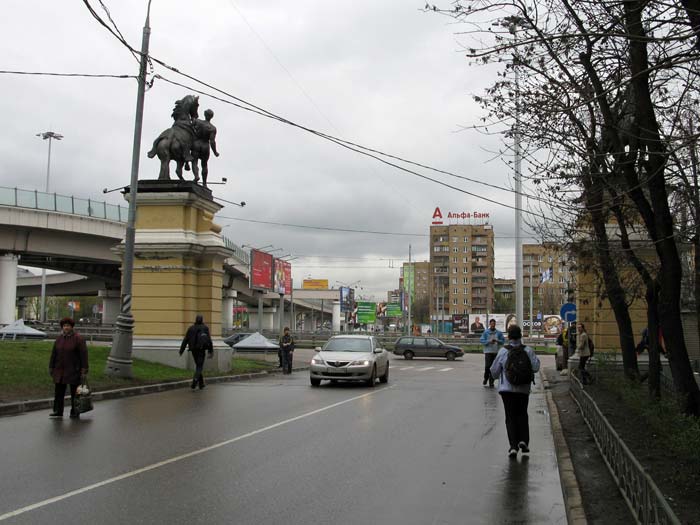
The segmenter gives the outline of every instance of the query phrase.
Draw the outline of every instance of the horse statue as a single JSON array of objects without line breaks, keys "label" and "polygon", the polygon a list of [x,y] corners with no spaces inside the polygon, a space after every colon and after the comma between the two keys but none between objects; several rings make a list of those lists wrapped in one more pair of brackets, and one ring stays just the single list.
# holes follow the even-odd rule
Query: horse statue
[{"label": "horse statue", "polygon": [[171,116],[174,121],[172,127],[162,132],[154,142],[152,148],[147,154],[149,158],[153,158],[157,155],[161,162],[161,166],[158,180],[170,180],[169,164],[171,160],[176,161],[176,173],[179,179],[183,182],[182,167],[189,171],[189,163],[193,160],[192,149],[196,135],[195,130],[195,122],[198,117],[199,97],[188,95],[176,102]]}]

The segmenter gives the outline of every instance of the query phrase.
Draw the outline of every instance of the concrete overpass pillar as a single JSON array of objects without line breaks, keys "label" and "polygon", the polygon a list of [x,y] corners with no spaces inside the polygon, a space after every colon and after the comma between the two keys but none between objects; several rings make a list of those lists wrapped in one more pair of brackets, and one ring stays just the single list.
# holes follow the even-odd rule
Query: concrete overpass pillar
[{"label": "concrete overpass pillar", "polygon": [[9,324],[15,321],[15,313],[17,294],[17,276],[18,256],[13,254],[2,254],[0,257],[0,325]]},{"label": "concrete overpass pillar", "polygon": [[340,301],[333,301],[332,306],[332,330],[335,332],[339,332],[340,330],[341,312]]},{"label": "concrete overpass pillar", "polygon": [[233,329],[233,314],[234,300],[237,296],[237,292],[235,290],[225,289],[222,301],[222,327],[224,331]]},{"label": "concrete overpass pillar", "polygon": [[102,314],[102,324],[116,324],[116,319],[120,311],[120,291],[116,290],[98,290],[98,296],[102,298],[103,307]]}]

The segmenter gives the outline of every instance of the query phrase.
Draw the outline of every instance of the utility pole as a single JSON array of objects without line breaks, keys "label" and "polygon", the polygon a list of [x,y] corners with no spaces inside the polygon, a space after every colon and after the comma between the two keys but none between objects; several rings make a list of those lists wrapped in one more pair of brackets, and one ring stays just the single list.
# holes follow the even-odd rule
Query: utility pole
[{"label": "utility pole", "polygon": [[411,245],[409,244],[408,270],[411,277],[408,281],[408,296],[407,300],[408,304],[407,320],[408,330],[407,335],[412,335],[412,331],[411,302],[411,285],[413,280],[415,280],[415,271],[411,265]]},{"label": "utility pole", "polygon": [[[49,193],[50,172],[51,160],[52,140],[62,140],[64,137],[60,134],[48,130],[47,132],[39,133],[35,135],[40,137],[44,140],[48,140],[48,156],[46,174],[45,192]],[[41,290],[40,311],[40,321],[45,324],[46,320],[46,268],[42,268]]]},{"label": "utility pole", "polygon": [[128,378],[133,377],[132,368],[133,333],[134,319],[131,311],[132,293],[132,283],[134,259],[135,227],[138,185],[138,177],[146,78],[146,72],[148,59],[150,32],[150,12],[151,0],[148,1],[147,14],[143,30],[137,93],[137,98],[132,153],[131,176],[130,180],[128,218],[125,237],[125,247],[122,274],[121,304],[120,313],[117,317],[115,333],[111,350],[107,360],[105,371],[106,375]]},{"label": "utility pole", "polygon": [[529,336],[532,337],[533,335],[534,324],[533,317],[533,273],[532,258],[530,261],[530,275],[529,279],[530,283],[529,282],[530,287],[529,300],[529,313],[530,323]]}]

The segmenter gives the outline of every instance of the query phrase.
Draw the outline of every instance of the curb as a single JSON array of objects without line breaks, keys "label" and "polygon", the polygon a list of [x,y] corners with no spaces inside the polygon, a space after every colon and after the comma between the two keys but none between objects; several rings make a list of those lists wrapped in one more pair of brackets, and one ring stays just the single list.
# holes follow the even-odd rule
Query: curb
[{"label": "curb", "polygon": [[587,525],[588,523],[583,507],[582,499],[568,445],[563,432],[556,403],[554,402],[549,383],[544,373],[540,371],[541,378],[550,415],[550,421],[557,460],[568,525]]},{"label": "curb", "polygon": [[[128,397],[185,388],[189,388],[192,380],[188,379],[162,383],[95,392],[92,393],[92,401],[98,401]],[[53,405],[53,397],[48,399],[32,400],[0,404],[0,417],[5,416],[17,415],[25,412],[51,409]],[[274,370],[227,376],[206,377],[207,384],[225,383],[256,379],[272,375],[281,375],[281,371]],[[294,367],[293,372],[306,371],[309,367]]]}]

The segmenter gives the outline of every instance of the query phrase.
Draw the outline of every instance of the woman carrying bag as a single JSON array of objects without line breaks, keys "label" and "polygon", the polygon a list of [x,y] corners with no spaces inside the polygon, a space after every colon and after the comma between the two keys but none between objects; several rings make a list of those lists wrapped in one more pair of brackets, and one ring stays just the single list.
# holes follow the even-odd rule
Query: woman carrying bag
[{"label": "woman carrying bag", "polygon": [[62,418],[64,410],[64,400],[67,386],[70,387],[71,403],[70,417],[76,419],[80,418],[80,412],[76,396],[78,387],[88,372],[88,355],[85,340],[74,329],[74,320],[67,317],[61,320],[60,324],[62,332],[54,342],[49,365],[49,372],[55,384],[55,393],[53,407],[53,411],[50,415],[51,418]]}]

